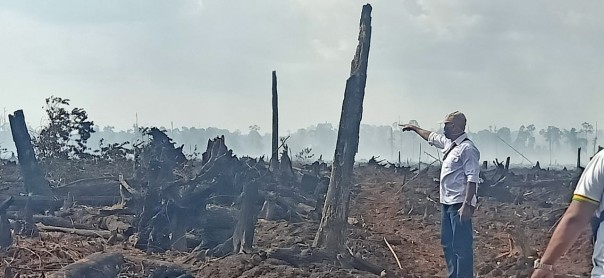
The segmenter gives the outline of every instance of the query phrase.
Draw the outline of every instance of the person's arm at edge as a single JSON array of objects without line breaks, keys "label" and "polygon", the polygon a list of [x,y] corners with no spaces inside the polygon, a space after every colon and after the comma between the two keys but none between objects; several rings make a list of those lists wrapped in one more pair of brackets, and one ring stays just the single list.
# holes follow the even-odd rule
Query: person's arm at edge
[{"label": "person's arm at edge", "polygon": [[[576,194],[563,216],[559,224],[556,228],[549,242],[543,255],[540,260],[541,263],[549,265],[554,265],[570,248],[574,243],[590,221],[595,211],[599,205],[598,202]],[[548,270],[537,269],[535,272],[547,271]]]}]

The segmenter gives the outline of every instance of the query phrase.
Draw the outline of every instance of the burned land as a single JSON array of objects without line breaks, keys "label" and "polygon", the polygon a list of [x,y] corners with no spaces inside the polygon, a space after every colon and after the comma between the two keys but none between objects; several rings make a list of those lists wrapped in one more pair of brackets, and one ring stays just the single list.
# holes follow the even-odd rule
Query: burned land
[{"label": "burned land", "polygon": [[[0,161],[0,271],[4,277],[296,277],[443,277],[445,269],[439,237],[440,223],[439,184],[440,158],[429,164],[394,163],[374,158],[365,163],[354,161],[358,148],[371,35],[371,5],[362,8],[357,47],[346,84],[333,161],[328,164],[319,157],[316,161],[293,161],[286,138],[279,137],[276,71],[272,75],[272,145],[270,158],[241,156],[231,150],[224,135],[211,139],[202,153],[187,153],[163,130],[156,128],[140,128],[140,138],[135,142],[101,144],[100,149],[92,149],[86,144],[95,127],[82,108],[69,109],[69,100],[54,96],[45,100],[49,124],[33,137],[29,132],[22,109],[9,116],[11,132],[18,156]],[[478,277],[527,277],[568,204],[582,167],[550,169],[539,166],[519,167],[508,157],[502,161],[485,161],[482,166],[479,199],[474,218],[475,268]],[[586,276],[590,269],[591,238],[588,228],[558,265],[561,277]]]},{"label": "burned land", "polygon": [[[56,159],[44,164],[52,196],[27,196],[20,166],[10,161],[3,161],[0,170],[0,195],[2,201],[2,243],[7,244],[7,233],[13,237],[2,250],[2,270],[6,277],[46,277],[58,271],[90,267],[103,267],[121,277],[368,277],[384,275],[391,277],[433,277],[445,275],[439,238],[438,163],[412,168],[373,159],[354,168],[345,252],[334,254],[312,246],[320,222],[323,201],[329,183],[331,166],[320,161],[310,164],[293,164],[284,151],[278,169],[274,169],[264,160],[237,156],[230,152],[222,137],[211,140],[201,159],[188,159],[163,132],[154,129],[149,132],[149,143],[142,149],[138,160],[108,161],[100,159],[73,161]],[[479,277],[525,277],[530,273],[532,260],[538,256],[567,205],[581,169],[552,170],[537,168],[518,168],[496,161],[487,164],[482,173],[481,197],[475,216],[476,269]],[[561,263],[561,270],[570,275],[583,276],[589,271],[590,233],[586,231]]]}]

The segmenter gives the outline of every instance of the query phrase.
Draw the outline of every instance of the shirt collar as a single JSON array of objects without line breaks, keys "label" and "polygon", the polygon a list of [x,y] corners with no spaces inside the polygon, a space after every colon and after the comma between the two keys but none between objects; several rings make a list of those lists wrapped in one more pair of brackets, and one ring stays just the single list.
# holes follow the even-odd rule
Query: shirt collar
[{"label": "shirt collar", "polygon": [[464,140],[468,139],[467,135],[465,132],[461,135],[455,140],[452,142],[455,143],[456,145],[460,145]]}]

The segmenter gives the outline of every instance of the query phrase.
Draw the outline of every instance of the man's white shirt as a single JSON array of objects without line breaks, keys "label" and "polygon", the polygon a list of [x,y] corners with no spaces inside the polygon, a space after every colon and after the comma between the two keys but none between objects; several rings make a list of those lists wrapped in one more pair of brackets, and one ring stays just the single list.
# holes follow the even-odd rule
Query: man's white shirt
[{"label": "man's white shirt", "polygon": [[[480,164],[480,153],[472,141],[468,140],[467,136],[465,133],[460,136],[454,141],[447,138],[444,135],[432,132],[429,136],[428,143],[442,150],[443,155],[448,153],[442,164],[440,179],[440,203],[450,205],[464,202],[466,194],[467,181],[472,182],[479,183]],[[475,194],[471,204],[475,207],[477,200]]]}]

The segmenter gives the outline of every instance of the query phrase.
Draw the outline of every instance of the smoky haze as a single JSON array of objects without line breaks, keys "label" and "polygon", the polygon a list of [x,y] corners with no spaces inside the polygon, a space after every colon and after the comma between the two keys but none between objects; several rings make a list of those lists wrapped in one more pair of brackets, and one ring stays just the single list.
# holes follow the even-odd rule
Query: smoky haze
[{"label": "smoky haze", "polygon": [[[574,166],[577,158],[577,148],[582,147],[582,165],[585,165],[599,143],[596,138],[604,136],[602,130],[597,130],[588,122],[573,128],[564,129],[553,126],[539,127],[529,124],[514,129],[506,127],[492,127],[477,131],[468,131],[469,136],[476,144],[481,152],[481,160],[492,161],[496,159],[502,161],[510,155],[512,164],[532,167],[538,160],[542,167]],[[429,164],[442,157],[436,148],[430,146],[416,134],[409,132],[404,133],[394,125],[362,125],[360,131],[359,151],[356,157],[358,161],[365,161],[375,156],[378,161],[382,160],[398,163],[400,154],[401,165],[415,165],[419,160]],[[271,135],[257,126],[251,126],[244,132],[210,127],[206,128],[185,127],[175,128],[160,127],[173,139],[177,146],[183,145],[183,150],[187,155],[198,156],[204,152],[208,139],[224,135],[227,146],[232,149],[236,155],[257,157],[264,156],[268,161],[271,151]],[[283,135],[290,150],[290,155],[294,160],[309,163],[319,159],[330,161],[333,157],[337,135],[337,127],[328,123],[323,123],[296,130],[290,130]],[[134,128],[124,131],[109,126],[103,127],[96,126],[93,134],[87,145],[93,150],[99,149],[102,138],[105,146],[113,143],[136,142],[145,138],[140,132],[134,132]],[[0,124],[0,158],[9,158],[15,150],[8,124]],[[36,130],[29,131],[35,136]]]},{"label": "smoky haze", "polygon": [[[189,127],[220,127],[241,134],[227,140],[236,151],[252,155],[269,154],[266,132],[271,122],[271,71],[276,69],[279,81],[280,135],[292,134],[290,145],[296,150],[312,146],[316,155],[332,156],[330,136],[315,144],[292,136],[299,130],[329,122],[334,130],[338,123],[344,88],[357,42],[359,17],[363,1],[278,0],[242,1],[227,0],[127,1],[9,1],[0,2],[0,49],[0,106],[10,112],[23,108],[31,128],[35,129],[43,123],[44,98],[55,95],[70,99],[73,105],[87,110],[91,119],[101,126],[110,125],[125,131],[138,119],[140,126]],[[601,76],[604,70],[603,42],[604,20],[600,12],[604,7],[604,2],[592,0],[577,3],[559,0],[515,1],[440,1],[374,1],[373,6],[373,27],[363,119],[362,123],[377,136],[362,135],[358,157],[366,158],[375,155],[394,160],[401,149],[403,158],[416,159],[419,155],[419,143],[409,135],[398,141],[398,131],[390,132],[391,123],[418,120],[424,129],[439,130],[437,122],[446,114],[459,109],[467,115],[471,132],[509,127],[512,141],[521,125],[535,124],[533,148],[546,145],[548,151],[521,150],[532,160],[549,161],[549,145],[538,132],[554,125],[561,130],[580,129],[583,122],[604,122],[601,106],[603,100]],[[476,137],[485,159],[508,156],[505,144]],[[261,126],[262,148],[248,147],[243,139],[253,125]],[[567,149],[562,135],[554,161],[574,161],[574,142]],[[421,149],[437,154],[432,148],[426,146]],[[174,134],[177,142],[188,143]],[[189,140],[204,141],[207,136]]]}]

